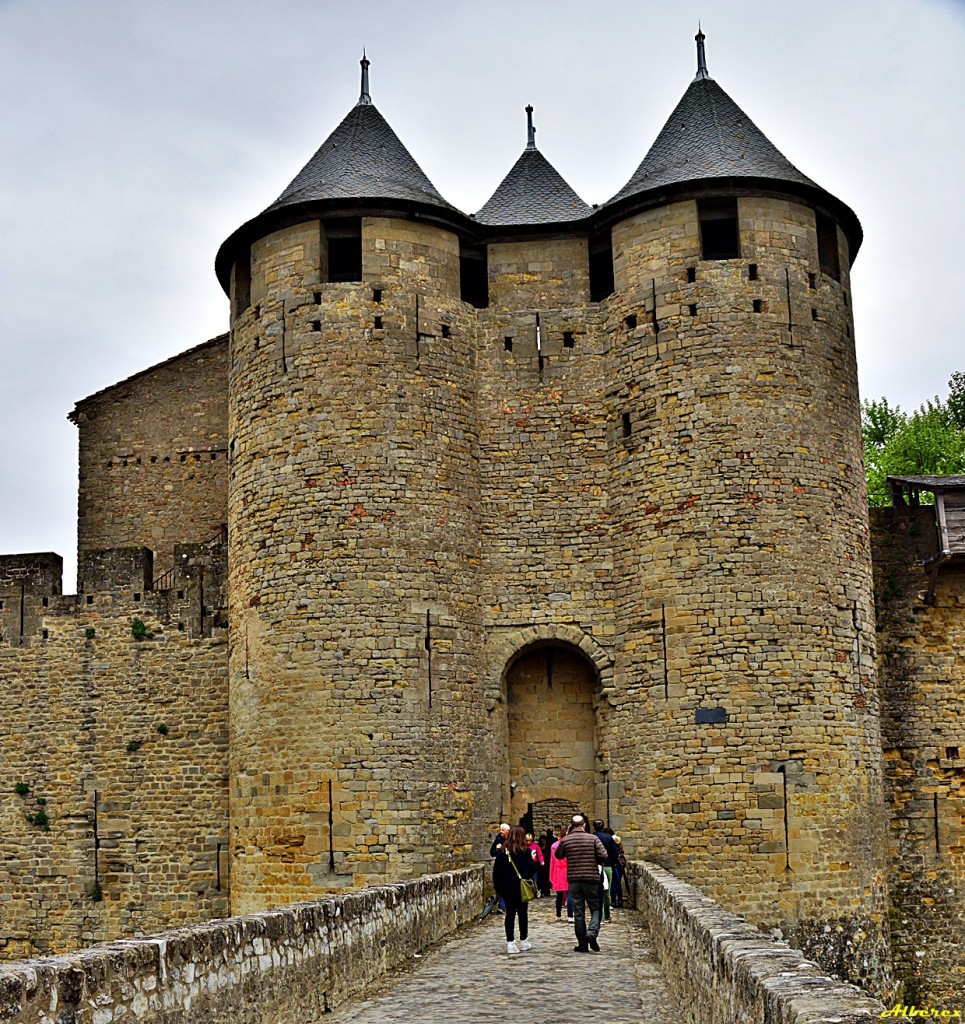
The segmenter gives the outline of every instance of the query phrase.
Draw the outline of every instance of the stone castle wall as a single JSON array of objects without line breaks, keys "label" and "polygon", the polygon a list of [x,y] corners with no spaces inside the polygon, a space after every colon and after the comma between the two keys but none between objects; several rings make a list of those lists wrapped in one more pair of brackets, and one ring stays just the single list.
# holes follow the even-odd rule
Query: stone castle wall
[{"label": "stone castle wall", "polygon": [[[109,548],[145,546],[155,551],[155,567],[158,577],[172,568],[174,545],[210,541],[226,522],[227,464],[227,338],[225,334],[79,402],[71,417],[79,429],[78,554]],[[89,589],[82,576],[77,587]]]},{"label": "stone castle wall", "polygon": [[[616,677],[625,687],[611,724],[621,743],[610,779],[626,780],[628,816],[620,831],[638,855],[645,852],[759,925],[779,926],[792,942],[854,980],[885,986],[889,975],[880,754],[870,562],[847,274],[839,283],[819,273],[814,213],[794,203],[751,196],[738,198],[741,258],[702,261],[696,203],[683,201],[638,215],[613,227],[616,292],[609,302],[615,408],[626,419],[613,455],[612,514],[614,578],[618,581]],[[849,266],[843,234],[841,265]]]},{"label": "stone castle wall", "polygon": [[[227,650],[225,630],[207,627],[208,636],[199,636],[198,569],[208,563],[210,600],[218,595],[216,558],[186,547],[178,552],[183,567],[169,592],[146,592],[143,581],[151,575],[150,552],[129,551],[87,561],[88,573],[111,589],[74,596],[59,596],[60,576],[47,576],[47,594],[28,595],[28,630],[22,639],[5,625],[0,651],[0,676],[5,696],[0,747],[0,960],[45,955],[124,936],[141,935],[227,913],[231,861],[227,845]],[[0,557],[0,596],[4,612],[19,601],[18,575],[36,568],[37,558]],[[139,619],[154,637],[136,638],[131,627]]]},{"label": "stone castle wall", "polygon": [[234,321],[230,384],[230,531],[233,908],[238,913],[386,878],[408,877],[472,862],[498,812],[487,709],[479,681],[482,640],[478,589],[479,551],[474,324],[459,296],[458,239],[447,230],[396,219],[362,218],[362,282],[321,284],[317,222],[280,230],[252,247],[251,304]]},{"label": "stone castle wall", "polygon": [[[62,599],[56,555],[0,560],[0,679],[32,696],[9,713],[11,763],[30,767],[31,777],[0,779],[12,846],[53,862],[39,913],[15,886],[7,955],[195,921],[228,908],[244,913],[349,887],[462,866],[486,855],[493,825],[574,805],[617,826],[630,853],[655,858],[756,924],[776,928],[828,968],[883,990],[889,985],[886,854],[869,544],[863,488],[846,245],[840,234],[842,281],[819,274],[814,212],[786,200],[740,197],[741,258],[701,261],[697,204],[682,201],[614,225],[615,293],[591,303],[586,238],[514,239],[489,245],[489,308],[478,310],[460,300],[458,237],[442,226],[390,217],[361,218],[362,281],[327,283],[323,224],[294,224],[257,241],[233,303],[231,346],[211,342],[143,375],[148,409],[136,410],[135,379],[81,404],[82,508],[114,522],[103,538],[132,543],[112,508],[150,513],[147,471],[172,491],[159,527],[145,535],[171,573],[156,591],[157,569],[139,549],[102,552],[90,531],[81,566],[84,595]],[[929,674],[951,665],[960,606],[941,592],[929,618],[898,602],[894,619],[923,650],[914,688],[889,669],[882,678],[894,806],[894,922],[908,966],[919,931],[899,927],[922,892],[956,916],[958,867],[957,743]],[[227,449],[226,480],[217,460],[150,462],[195,420]],[[194,527],[225,504],[230,528],[228,576],[207,544],[174,547],[175,522]],[[89,899],[94,790],[115,844],[104,861],[103,902]],[[116,490],[102,456],[123,442],[135,454]],[[940,872],[924,856],[925,824],[937,794]],[[52,813],[47,834],[24,815],[68,805],[72,832]],[[889,657],[911,657],[895,624],[883,631]],[[163,626],[152,641],[131,636],[133,617]],[[946,938],[933,964],[947,975],[957,947]],[[227,434],[214,381],[228,374]],[[59,767],[57,794],[40,792],[49,762]],[[105,397],[115,391],[120,430],[112,427]],[[184,815],[169,810],[186,778]],[[943,745],[924,743],[941,719]],[[223,642],[230,604],[230,673]],[[176,713],[193,726],[174,734]],[[178,380],[190,398],[177,408]]]},{"label": "stone castle wall", "polygon": [[935,510],[931,507],[872,509],[880,677],[882,692],[882,722],[888,814],[892,937],[898,979],[904,985],[905,1001],[953,1006],[965,992],[965,654],[965,571],[959,564],[942,567],[931,604],[925,602],[930,580],[921,563],[936,553]]}]

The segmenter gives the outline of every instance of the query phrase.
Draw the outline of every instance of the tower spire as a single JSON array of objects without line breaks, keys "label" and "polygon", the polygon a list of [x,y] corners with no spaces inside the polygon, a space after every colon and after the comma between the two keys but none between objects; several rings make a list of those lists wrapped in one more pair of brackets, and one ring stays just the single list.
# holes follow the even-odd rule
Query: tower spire
[{"label": "tower spire", "polygon": [[370,63],[366,56],[364,48],[363,49],[363,56],[360,62],[361,68],[361,88],[360,97],[358,103],[361,105],[371,105],[372,101],[369,91],[369,77],[368,70]]},{"label": "tower spire", "polygon": [[695,38],[697,45],[697,73],[694,80],[710,78],[707,68],[704,43],[705,37],[701,30],[700,23],[698,23],[698,32]]},{"label": "tower spire", "polygon": [[527,144],[526,148],[530,150],[536,149],[535,136],[535,129],[532,116],[534,107],[528,104],[525,109],[527,116]]}]

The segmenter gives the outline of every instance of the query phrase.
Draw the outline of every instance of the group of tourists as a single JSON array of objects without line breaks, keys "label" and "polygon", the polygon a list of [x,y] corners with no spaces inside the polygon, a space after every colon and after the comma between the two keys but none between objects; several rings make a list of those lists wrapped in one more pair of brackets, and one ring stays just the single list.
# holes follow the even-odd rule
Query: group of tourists
[{"label": "group of tourists", "polygon": [[[562,911],[565,902],[568,921],[573,922],[577,943],[573,950],[578,953],[599,952],[600,926],[611,919],[611,907],[623,907],[623,876],[626,860],[619,838],[599,818],[591,824],[585,815],[576,813],[557,840],[550,829],[537,841],[520,826],[501,825],[489,852],[493,859],[493,887],[499,899],[499,910],[505,914],[505,931],[508,955],[524,952],[533,946],[529,938],[528,901],[532,895],[548,896],[552,892],[556,897],[556,921],[563,923]],[[586,907],[590,910],[589,925],[586,920]]]}]

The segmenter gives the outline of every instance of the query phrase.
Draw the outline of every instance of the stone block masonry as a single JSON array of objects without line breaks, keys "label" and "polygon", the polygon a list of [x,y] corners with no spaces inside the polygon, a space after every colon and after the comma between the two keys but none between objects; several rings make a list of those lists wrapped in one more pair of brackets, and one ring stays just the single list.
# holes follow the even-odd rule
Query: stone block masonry
[{"label": "stone block masonry", "polygon": [[652,939],[669,988],[677,998],[682,1018],[698,1024],[864,1024],[879,1020],[886,1007],[859,989],[829,977],[799,951],[751,926],[746,920],[727,911],[697,889],[652,863],[630,862],[627,873],[637,909],[646,913]]},{"label": "stone block masonry", "polygon": [[[87,566],[107,590],[75,596],[60,596],[60,576],[50,571],[54,555],[0,558],[0,680],[4,695],[0,744],[0,960],[68,951],[94,942],[136,935],[223,915],[229,911],[227,659],[226,630],[216,626],[219,595],[218,550],[181,548],[180,566],[168,591],[144,590],[150,553],[138,548],[87,556]],[[201,595],[197,576],[203,563],[208,564],[207,596]],[[28,628],[20,635],[20,598]],[[21,579],[37,584],[21,590]]]},{"label": "stone block masonry", "polygon": [[130,1019],[157,1024],[308,1024],[362,991],[417,952],[448,935],[477,915],[484,899],[484,868],[474,867],[242,917],[231,918],[140,939],[122,941],[68,955],[21,962],[0,969],[0,1019],[7,1024],[97,1024]]},{"label": "stone block masonry", "polygon": [[965,654],[965,566],[944,566],[936,584],[933,604],[924,602],[930,579],[923,563],[937,552],[934,506],[872,509],[872,518],[880,675],[882,683],[882,724],[886,794],[890,828],[890,868],[891,928],[896,974],[903,987],[905,1003],[960,1006],[965,992]]}]

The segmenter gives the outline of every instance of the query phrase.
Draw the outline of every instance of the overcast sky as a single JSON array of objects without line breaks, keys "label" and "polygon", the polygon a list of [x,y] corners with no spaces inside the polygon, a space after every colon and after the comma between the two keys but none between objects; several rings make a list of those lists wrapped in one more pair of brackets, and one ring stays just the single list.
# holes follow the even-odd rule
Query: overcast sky
[{"label": "overcast sky", "polygon": [[798,168],[853,207],[866,235],[852,275],[862,396],[887,396],[907,409],[944,390],[950,373],[965,366],[962,349],[965,296],[961,252],[965,235],[963,128],[965,5],[964,0],[601,1],[313,0],[0,0],[0,553],[54,550],[65,556],[67,589],[74,584],[77,430],[64,419],[77,400],[227,329],[228,305],[212,271],[217,247],[234,229],[273,201],[357,99],[360,49],[369,52],[373,100],[445,198],[469,213],[481,207],[525,146],[525,104],[534,104],[539,148],[586,201],[603,203],[625,184],[694,75],[694,31],[702,20],[710,73]]}]

